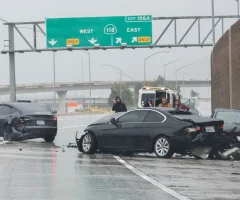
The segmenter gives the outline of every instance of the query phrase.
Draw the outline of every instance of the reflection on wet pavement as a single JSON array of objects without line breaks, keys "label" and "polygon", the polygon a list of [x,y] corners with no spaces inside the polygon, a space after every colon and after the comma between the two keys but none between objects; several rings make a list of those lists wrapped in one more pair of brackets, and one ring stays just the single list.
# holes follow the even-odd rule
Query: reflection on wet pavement
[{"label": "reflection on wet pavement", "polygon": [[26,143],[11,143],[0,147],[0,198],[3,199],[99,199],[143,199],[159,199],[159,195],[167,199],[174,199],[162,191],[158,190],[152,185],[142,180],[115,160],[111,155],[104,155],[98,154],[89,156],[78,153],[76,149],[67,149],[63,152],[61,148],[57,148],[50,144],[34,142],[31,141]]}]

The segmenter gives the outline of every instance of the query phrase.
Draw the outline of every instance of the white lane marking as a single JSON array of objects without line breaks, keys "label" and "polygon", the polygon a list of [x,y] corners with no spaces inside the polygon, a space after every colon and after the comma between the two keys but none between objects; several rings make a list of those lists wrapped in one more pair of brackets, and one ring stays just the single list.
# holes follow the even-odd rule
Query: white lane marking
[{"label": "white lane marking", "polygon": [[88,125],[80,125],[76,126],[62,127],[58,128],[58,130],[64,129],[77,128],[82,127],[86,127]]},{"label": "white lane marking", "polygon": [[121,158],[118,156],[113,156],[113,157],[127,168],[137,175],[144,179],[165,192],[178,199],[179,200],[191,200],[186,197],[181,195],[169,188],[152,179],[132,166],[125,161]]},{"label": "white lane marking", "polygon": [[8,143],[10,141],[4,141],[0,143],[0,145],[2,145]]}]

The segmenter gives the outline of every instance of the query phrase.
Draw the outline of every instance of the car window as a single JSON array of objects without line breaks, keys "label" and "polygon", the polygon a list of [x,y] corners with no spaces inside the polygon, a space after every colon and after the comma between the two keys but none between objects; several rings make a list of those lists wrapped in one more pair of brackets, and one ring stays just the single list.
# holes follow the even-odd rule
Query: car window
[{"label": "car window", "polygon": [[18,110],[22,113],[47,113],[45,112],[52,114],[50,110],[46,107],[46,105],[39,104],[35,103],[18,103],[17,106]]},{"label": "car window", "polygon": [[165,119],[165,117],[161,114],[157,112],[151,111],[146,115],[146,119],[145,117],[144,122],[163,122]]},{"label": "car window", "polygon": [[18,111],[14,108],[7,106],[2,106],[2,108],[0,110],[0,115],[3,115],[12,114]]},{"label": "car window", "polygon": [[154,103],[155,99],[154,101],[155,97],[155,93],[144,93],[142,94],[141,105],[144,107],[147,103],[148,99],[151,99]]},{"label": "car window", "polygon": [[147,110],[134,110],[136,111],[132,111],[125,114],[118,118],[117,123],[124,123],[139,122],[143,122],[143,121],[145,117],[148,112]]},{"label": "car window", "polygon": [[224,123],[233,124],[240,124],[240,111],[218,111],[215,118],[217,119],[224,120]]},{"label": "car window", "polygon": [[190,107],[191,108],[195,108],[196,106],[196,99],[192,98],[190,99],[186,102],[184,103],[185,105]]}]

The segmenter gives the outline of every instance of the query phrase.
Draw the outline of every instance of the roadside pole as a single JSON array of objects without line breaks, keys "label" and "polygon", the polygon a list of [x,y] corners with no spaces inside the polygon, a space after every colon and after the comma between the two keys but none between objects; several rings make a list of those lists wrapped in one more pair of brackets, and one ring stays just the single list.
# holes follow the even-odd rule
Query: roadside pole
[{"label": "roadside pole", "polygon": [[[9,66],[10,90],[10,102],[15,102],[16,100],[16,83],[15,66],[15,54],[14,52],[10,52],[9,55]],[[14,51],[14,25],[12,24],[8,24],[9,38],[9,51]]]}]

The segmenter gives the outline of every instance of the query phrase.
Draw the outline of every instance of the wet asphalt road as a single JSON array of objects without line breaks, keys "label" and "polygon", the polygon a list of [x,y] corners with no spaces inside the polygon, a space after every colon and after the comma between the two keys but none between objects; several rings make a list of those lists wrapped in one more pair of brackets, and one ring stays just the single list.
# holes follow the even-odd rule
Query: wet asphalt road
[{"label": "wet asphalt road", "polygon": [[220,161],[200,160],[189,158],[158,159],[153,155],[146,154],[136,155],[132,157],[120,157],[112,155],[97,154],[89,156],[79,153],[76,148],[67,148],[68,143],[75,142],[75,134],[76,130],[82,132],[86,124],[99,119],[103,115],[93,115],[91,116],[81,116],[59,117],[59,129],[57,138],[53,144],[47,144],[40,139],[23,142],[14,142],[4,143],[0,140],[0,199],[6,200],[15,199],[19,200],[42,199],[64,199],[69,200],[73,199],[100,200],[135,200],[146,199],[150,200],[191,199],[240,199],[240,162],[236,161]]}]

